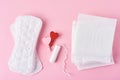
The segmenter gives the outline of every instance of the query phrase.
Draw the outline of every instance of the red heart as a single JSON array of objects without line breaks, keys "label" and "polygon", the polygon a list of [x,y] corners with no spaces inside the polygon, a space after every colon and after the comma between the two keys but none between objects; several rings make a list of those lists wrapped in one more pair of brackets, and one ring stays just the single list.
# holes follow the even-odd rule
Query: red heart
[{"label": "red heart", "polygon": [[50,33],[51,42],[50,40],[49,47],[51,47],[52,46],[56,38],[57,39],[59,35],[59,34],[52,31]]},{"label": "red heart", "polygon": [[56,39],[59,35],[59,34],[52,31],[51,30],[50,35],[51,39]]}]

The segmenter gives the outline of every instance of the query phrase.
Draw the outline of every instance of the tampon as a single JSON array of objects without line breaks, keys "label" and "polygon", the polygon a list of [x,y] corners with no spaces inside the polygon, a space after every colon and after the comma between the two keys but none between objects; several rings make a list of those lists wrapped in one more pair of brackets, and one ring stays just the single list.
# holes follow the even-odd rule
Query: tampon
[{"label": "tampon", "polygon": [[54,49],[50,58],[50,62],[53,63],[56,61],[58,55],[61,48],[61,46],[55,45]]}]

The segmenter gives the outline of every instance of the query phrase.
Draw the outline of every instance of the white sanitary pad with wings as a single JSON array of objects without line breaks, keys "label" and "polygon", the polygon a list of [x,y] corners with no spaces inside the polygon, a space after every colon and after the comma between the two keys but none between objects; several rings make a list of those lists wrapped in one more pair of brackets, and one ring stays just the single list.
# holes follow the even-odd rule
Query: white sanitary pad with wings
[{"label": "white sanitary pad with wings", "polygon": [[102,66],[114,64],[112,53],[113,39],[114,41],[114,34],[116,26],[116,19],[107,18],[103,17],[94,16],[82,14],[79,14],[78,19],[78,20],[73,22],[72,33],[72,53],[71,55],[72,63],[74,63],[80,71],[81,70]]},{"label": "white sanitary pad with wings", "polygon": [[18,73],[32,75],[30,74],[36,73],[40,71],[41,71],[42,67],[42,65],[38,57],[38,54],[36,52],[36,46],[39,35],[40,32],[42,27],[42,23],[41,19],[38,18],[33,16],[20,16],[18,17],[17,17],[15,21],[12,25],[11,28],[11,32],[13,36],[15,43],[13,51],[9,60],[8,65],[10,70]]}]

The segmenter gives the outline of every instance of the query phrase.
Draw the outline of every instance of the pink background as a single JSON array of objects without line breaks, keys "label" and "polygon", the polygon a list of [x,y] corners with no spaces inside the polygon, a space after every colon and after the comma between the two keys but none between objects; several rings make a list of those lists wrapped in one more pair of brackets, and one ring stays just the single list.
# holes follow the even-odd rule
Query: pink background
[{"label": "pink background", "polygon": [[[62,71],[63,62],[65,51],[63,48],[56,63],[54,64],[50,64],[49,62],[49,58],[51,54],[50,52],[45,45],[41,42],[41,38],[47,36],[45,35],[49,35],[49,31],[53,30],[59,32],[61,35],[57,41],[56,44],[61,44],[59,43],[65,44],[65,45],[68,49],[69,58],[67,62],[67,69],[72,75],[70,78],[72,80],[120,80],[120,31],[120,0],[0,0],[0,80],[69,80],[69,79]],[[72,64],[70,60],[72,58],[70,57],[71,51],[71,29],[72,21],[78,17],[76,16],[80,13],[85,13],[89,14],[102,16],[116,18],[118,19],[117,27],[116,29],[114,43],[113,48],[113,52],[116,64],[111,66],[107,66],[93,69],[82,71],[78,71],[76,67]],[[44,23],[41,36],[40,36],[37,49],[38,51],[39,56],[43,64],[44,68],[41,72],[35,75],[31,76],[26,76],[22,75],[9,71],[7,63],[12,51],[14,43],[10,31],[10,25],[18,15],[25,15],[23,14],[28,14],[42,18],[42,19]]]}]

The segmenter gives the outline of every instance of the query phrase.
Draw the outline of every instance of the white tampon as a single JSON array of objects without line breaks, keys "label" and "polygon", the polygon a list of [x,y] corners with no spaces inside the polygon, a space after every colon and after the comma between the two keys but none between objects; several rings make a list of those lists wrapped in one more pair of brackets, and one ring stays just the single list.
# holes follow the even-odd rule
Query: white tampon
[{"label": "white tampon", "polygon": [[56,61],[58,54],[61,48],[61,46],[55,45],[54,49],[50,58],[50,62],[53,63]]}]

